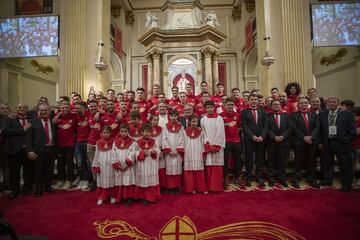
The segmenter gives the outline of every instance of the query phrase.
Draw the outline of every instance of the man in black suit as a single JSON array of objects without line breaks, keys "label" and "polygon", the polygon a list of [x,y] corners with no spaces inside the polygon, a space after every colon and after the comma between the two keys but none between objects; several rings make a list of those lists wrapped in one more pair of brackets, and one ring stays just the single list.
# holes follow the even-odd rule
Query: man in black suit
[{"label": "man in black suit", "polygon": [[275,179],[273,178],[278,178],[284,187],[288,187],[286,180],[285,164],[287,159],[289,155],[290,147],[290,142],[289,138],[291,134],[291,130],[292,128],[290,118],[288,114],[282,112],[280,100],[276,99],[271,102],[271,106],[272,112],[267,113],[268,133],[268,139],[267,144],[268,148],[269,170],[269,186],[273,186]]},{"label": "man in black suit", "polygon": [[265,147],[264,142],[267,134],[268,126],[267,128],[266,114],[264,108],[258,109],[258,98],[256,94],[251,94],[248,99],[248,103],[250,104],[250,108],[244,109],[241,113],[242,124],[242,128],[244,133],[245,153],[246,179],[246,184],[249,188],[251,185],[251,177],[253,169],[254,156],[255,156],[256,174],[258,182],[261,187],[265,186],[263,179],[264,157],[264,151]]},{"label": "man in black suit", "polygon": [[307,179],[309,183],[312,187],[319,188],[316,178],[316,161],[318,145],[320,140],[319,131],[319,120],[315,112],[308,112],[309,100],[305,97],[298,97],[298,107],[299,111],[295,112],[291,115],[291,119],[293,124],[294,130],[294,152],[295,156],[294,177],[294,187],[299,189],[299,183],[301,176],[301,167],[303,162],[307,161]]},{"label": "man in black suit", "polygon": [[56,130],[50,119],[50,106],[45,104],[39,105],[39,118],[31,120],[31,126],[26,133],[26,151],[29,159],[34,161],[34,173],[35,195],[37,197],[42,197],[42,191],[52,192],[54,191],[51,186],[51,182],[53,174],[54,168],[54,162],[56,155],[55,147],[56,135]]},{"label": "man in black suit", "polygon": [[[8,148],[8,144],[5,136],[2,132],[5,126],[5,122],[10,118],[8,117],[10,112],[10,106],[9,104],[0,102],[0,193],[6,190],[9,190],[9,174],[8,159],[7,152]],[[2,177],[2,182],[1,180]]]},{"label": "man in black suit", "polygon": [[10,199],[16,198],[20,191],[20,171],[22,165],[23,167],[23,176],[24,180],[23,193],[25,195],[30,194],[32,186],[32,161],[29,160],[25,151],[25,135],[26,131],[30,128],[31,124],[27,118],[28,106],[22,103],[19,103],[16,108],[16,118],[7,120],[4,125],[3,133],[7,138],[9,146],[8,149],[8,154],[10,173],[10,184],[11,192]]},{"label": "man in black suit", "polygon": [[184,106],[184,116],[179,118],[178,120],[184,128],[185,129],[190,126],[190,120],[189,118],[194,115],[194,109],[192,105],[188,103],[187,102]]},{"label": "man in black suit", "polygon": [[321,141],[320,148],[323,150],[324,156],[323,164],[324,168],[322,186],[330,186],[332,185],[334,169],[334,155],[338,160],[341,177],[341,185],[342,183],[341,191],[345,192],[349,192],[351,189],[353,178],[353,170],[351,152],[352,150],[351,143],[356,134],[355,119],[353,114],[349,111],[340,111],[339,108],[340,100],[336,97],[331,97],[327,99],[327,105],[328,109],[319,114],[321,134]]}]

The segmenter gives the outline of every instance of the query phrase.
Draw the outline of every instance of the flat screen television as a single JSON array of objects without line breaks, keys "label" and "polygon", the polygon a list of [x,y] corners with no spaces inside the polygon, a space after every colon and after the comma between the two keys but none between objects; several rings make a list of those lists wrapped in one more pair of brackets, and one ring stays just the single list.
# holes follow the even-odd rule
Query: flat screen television
[{"label": "flat screen television", "polygon": [[59,39],[59,16],[25,16],[27,17],[0,18],[0,58],[25,57],[52,56],[58,55]]},{"label": "flat screen television", "polygon": [[317,3],[311,5],[312,26],[313,46],[337,46],[356,45],[360,45],[360,2],[340,2],[335,3]]}]

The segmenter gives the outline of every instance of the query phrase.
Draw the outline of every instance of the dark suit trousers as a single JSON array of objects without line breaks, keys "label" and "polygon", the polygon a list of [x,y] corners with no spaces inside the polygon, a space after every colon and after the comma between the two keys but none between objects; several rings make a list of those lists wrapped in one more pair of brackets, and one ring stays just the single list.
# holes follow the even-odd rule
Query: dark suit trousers
[{"label": "dark suit trousers", "polygon": [[231,154],[232,154],[234,162],[234,166],[233,171],[234,177],[237,178],[240,176],[240,171],[243,165],[243,162],[241,158],[242,147],[241,143],[227,142],[226,143],[224,151],[224,165],[223,169],[224,173],[224,179],[226,179],[226,176],[228,172],[228,163],[230,155]]},{"label": "dark suit trousers", "polygon": [[268,151],[269,169],[269,173],[268,171],[269,177],[270,179],[274,179],[276,176],[279,180],[283,181],[286,180],[286,174],[285,169],[286,161],[289,155],[290,147],[282,146],[278,144],[272,145],[274,144],[268,144],[267,147]]},{"label": "dark suit trousers", "polygon": [[59,155],[58,160],[58,166],[57,166],[59,177],[61,181],[66,181],[64,180],[73,181],[74,179],[74,148],[73,146],[71,147],[58,147],[58,151]]},{"label": "dark suit trousers", "polygon": [[15,155],[9,155],[10,180],[10,188],[13,193],[19,193],[20,189],[20,172],[21,166],[23,166],[23,170],[24,188],[30,189],[32,188],[33,178],[33,161],[28,159],[24,148],[20,152]]},{"label": "dark suit trousers", "polygon": [[265,149],[264,143],[260,143],[250,142],[249,143],[245,143],[245,157],[246,177],[248,179],[250,179],[252,174],[254,162],[255,159],[256,171],[256,176],[258,177],[262,177],[264,165],[264,147]]},{"label": "dark suit trousers", "polygon": [[341,144],[336,139],[330,140],[329,138],[329,143],[325,150],[323,161],[323,170],[324,168],[323,177],[324,175],[323,181],[328,183],[332,183],[334,172],[334,156],[336,155],[339,164],[339,168],[341,176],[341,182],[343,186],[351,186],[353,181],[353,169],[351,151],[351,145]]},{"label": "dark suit trousers", "polygon": [[38,189],[41,186],[50,186],[53,177],[54,171],[54,163],[56,156],[55,148],[53,147],[46,147],[43,151],[39,153],[38,157],[34,162],[34,183]]},{"label": "dark suit trousers", "polygon": [[305,144],[303,145],[295,145],[294,148],[295,159],[294,170],[294,179],[299,180],[300,180],[301,176],[301,170],[303,163],[303,162],[307,161],[307,177],[309,181],[317,180],[316,179],[316,166],[317,154],[318,146],[315,144]]}]

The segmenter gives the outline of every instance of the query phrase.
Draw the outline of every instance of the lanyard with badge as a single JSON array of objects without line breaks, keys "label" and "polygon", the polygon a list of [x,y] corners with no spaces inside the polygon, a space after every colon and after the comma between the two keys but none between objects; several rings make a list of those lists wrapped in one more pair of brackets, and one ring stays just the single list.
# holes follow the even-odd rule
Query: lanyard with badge
[{"label": "lanyard with badge", "polygon": [[331,112],[329,118],[330,118],[329,129],[329,135],[337,135],[337,126],[335,125],[335,121],[337,117],[338,112],[337,110],[335,114],[335,112]]}]

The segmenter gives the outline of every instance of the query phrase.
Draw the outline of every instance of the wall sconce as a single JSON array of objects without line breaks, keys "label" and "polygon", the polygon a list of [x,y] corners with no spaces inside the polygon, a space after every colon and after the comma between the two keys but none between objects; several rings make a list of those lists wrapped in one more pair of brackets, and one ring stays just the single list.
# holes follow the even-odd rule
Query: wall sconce
[{"label": "wall sconce", "polygon": [[108,66],[106,62],[104,61],[103,54],[104,43],[101,40],[98,44],[97,52],[96,57],[96,61],[94,65],[96,69],[97,69],[101,72],[107,69]]}]

